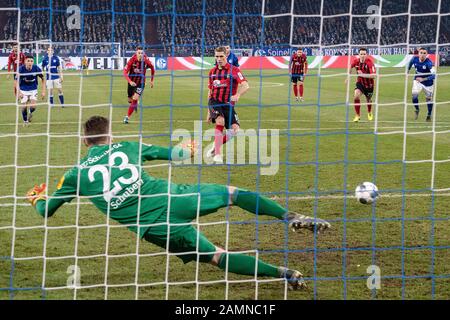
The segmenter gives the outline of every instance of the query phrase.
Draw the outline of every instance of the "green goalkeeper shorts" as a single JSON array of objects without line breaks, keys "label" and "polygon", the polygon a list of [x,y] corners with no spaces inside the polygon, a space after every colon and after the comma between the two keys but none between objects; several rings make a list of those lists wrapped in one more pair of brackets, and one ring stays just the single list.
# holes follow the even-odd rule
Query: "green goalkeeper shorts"
[{"label": "green goalkeeper shorts", "polygon": [[169,236],[169,252],[176,253],[176,256],[182,259],[185,264],[191,261],[196,261],[198,256],[199,262],[210,262],[215,254],[216,248],[203,234],[192,226],[191,222],[200,216],[215,212],[219,209],[227,206],[229,197],[227,186],[217,184],[181,185],[173,184],[171,188],[169,227],[167,213],[164,213],[153,223],[158,225],[150,227],[144,236],[145,240],[150,242],[163,248],[167,248],[167,239]]}]

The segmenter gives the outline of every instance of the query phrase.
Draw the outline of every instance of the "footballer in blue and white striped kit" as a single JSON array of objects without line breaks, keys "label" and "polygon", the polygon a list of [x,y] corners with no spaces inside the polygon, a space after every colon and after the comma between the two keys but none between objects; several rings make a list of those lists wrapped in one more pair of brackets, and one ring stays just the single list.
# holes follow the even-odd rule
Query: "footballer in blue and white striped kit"
[{"label": "footballer in blue and white striped kit", "polygon": [[408,68],[408,73],[414,65],[415,71],[415,75],[413,83],[412,92],[412,101],[414,105],[415,109],[415,120],[419,119],[418,118],[419,112],[419,95],[423,89],[425,94],[428,110],[426,121],[431,121],[431,116],[433,108],[433,104],[432,99],[434,91],[434,81],[436,72],[433,63],[427,56],[427,50],[424,48],[419,48],[418,56],[414,56],[409,63]]}]

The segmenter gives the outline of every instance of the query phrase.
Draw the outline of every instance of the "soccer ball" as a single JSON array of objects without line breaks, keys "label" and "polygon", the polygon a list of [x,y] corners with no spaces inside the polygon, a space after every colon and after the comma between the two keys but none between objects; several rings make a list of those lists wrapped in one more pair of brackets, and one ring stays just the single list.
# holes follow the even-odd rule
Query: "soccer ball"
[{"label": "soccer ball", "polygon": [[363,183],[357,186],[355,190],[355,196],[359,202],[365,204],[369,204],[373,202],[379,195],[377,186],[371,182],[363,182]]}]

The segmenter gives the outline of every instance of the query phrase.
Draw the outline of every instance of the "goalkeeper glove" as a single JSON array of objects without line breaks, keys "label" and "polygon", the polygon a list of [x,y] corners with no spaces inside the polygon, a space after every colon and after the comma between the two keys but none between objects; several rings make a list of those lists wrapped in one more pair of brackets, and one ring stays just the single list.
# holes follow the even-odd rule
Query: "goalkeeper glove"
[{"label": "goalkeeper glove", "polygon": [[46,194],[45,196],[46,190],[46,184],[44,183],[43,182],[40,186],[36,185],[31,189],[27,192],[27,198],[30,203],[34,206],[35,206],[37,201],[40,200],[46,200],[47,198]]},{"label": "goalkeeper glove", "polygon": [[186,149],[190,150],[190,156],[193,157],[198,151],[198,144],[195,140],[191,140],[190,142],[182,144],[182,147]]}]

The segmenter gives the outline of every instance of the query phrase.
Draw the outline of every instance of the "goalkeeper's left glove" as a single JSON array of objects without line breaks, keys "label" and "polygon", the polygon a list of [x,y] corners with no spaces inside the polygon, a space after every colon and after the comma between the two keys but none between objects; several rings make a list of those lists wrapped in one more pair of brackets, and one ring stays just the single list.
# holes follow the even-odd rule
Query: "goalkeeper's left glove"
[{"label": "goalkeeper's left glove", "polygon": [[46,185],[47,184],[43,183],[38,186],[39,185],[36,185],[31,189],[27,192],[27,198],[30,203],[34,206],[35,206],[37,201],[40,200],[46,200],[47,198],[46,194],[45,196],[46,190]]}]

